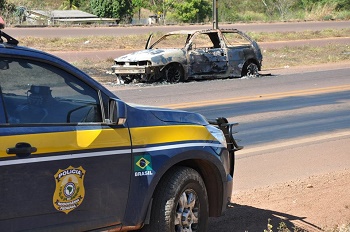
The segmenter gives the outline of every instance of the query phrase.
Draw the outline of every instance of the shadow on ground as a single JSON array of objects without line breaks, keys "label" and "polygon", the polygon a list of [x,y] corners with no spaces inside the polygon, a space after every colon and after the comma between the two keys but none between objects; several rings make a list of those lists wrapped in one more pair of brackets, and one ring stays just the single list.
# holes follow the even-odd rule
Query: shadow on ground
[{"label": "shadow on ground", "polygon": [[226,210],[224,215],[218,218],[210,218],[209,223],[208,232],[262,232],[268,229],[268,224],[272,225],[272,231],[276,232],[279,231],[288,231],[287,229],[279,228],[279,227],[283,226],[293,232],[295,231],[302,232],[309,232],[324,231],[319,227],[311,223],[307,222],[307,218],[303,216],[297,216],[269,210],[256,208],[251,206],[235,204],[231,204],[227,210]]}]

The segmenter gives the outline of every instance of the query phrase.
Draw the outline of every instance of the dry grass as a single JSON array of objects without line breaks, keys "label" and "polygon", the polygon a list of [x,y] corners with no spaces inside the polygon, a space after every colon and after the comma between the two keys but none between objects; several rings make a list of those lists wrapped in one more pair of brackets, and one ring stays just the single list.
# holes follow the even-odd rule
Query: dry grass
[{"label": "dry grass", "polygon": [[319,3],[315,3],[312,7],[310,11],[305,14],[305,19],[308,20],[329,20],[335,18],[335,13],[338,11],[336,10],[337,4],[335,3],[329,3],[323,4]]},{"label": "dry grass", "polygon": [[350,37],[350,28],[346,28],[348,29],[333,30],[335,29],[327,29],[319,31],[310,31],[312,30],[297,32],[272,32],[274,33],[269,32],[253,33],[248,33],[250,36],[258,42],[265,42],[286,41],[300,40],[311,39],[320,39],[336,37]]},{"label": "dry grass", "polygon": [[266,69],[278,68],[305,65],[309,65],[329,63],[333,63],[346,60],[350,61],[350,45],[342,45],[332,44],[327,46],[317,47],[310,46],[292,47],[286,47],[278,49],[267,50],[264,54],[263,68]]},{"label": "dry grass", "polygon": [[69,37],[55,38],[29,37],[25,37],[19,38],[20,45],[25,46],[32,47],[40,50],[51,51],[80,51],[103,50],[130,49],[143,49],[149,35],[131,35],[129,36],[118,37],[108,36],[94,36],[73,38]]}]

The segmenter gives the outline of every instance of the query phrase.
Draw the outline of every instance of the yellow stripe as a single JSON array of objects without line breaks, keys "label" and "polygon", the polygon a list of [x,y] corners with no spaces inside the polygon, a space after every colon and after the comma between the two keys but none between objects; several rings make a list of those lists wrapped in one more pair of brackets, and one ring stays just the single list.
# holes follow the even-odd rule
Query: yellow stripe
[{"label": "yellow stripe", "polygon": [[211,134],[205,127],[198,125],[177,125],[175,126],[164,126],[150,127],[146,127],[130,128],[132,137],[133,145],[137,146],[141,145],[154,144],[184,141],[199,140],[216,140]]},{"label": "yellow stripe", "polygon": [[130,140],[129,136],[128,129],[100,129],[96,130],[83,130],[67,132],[63,132],[47,133],[23,135],[3,136],[1,137],[0,152],[0,157],[7,157],[11,156],[6,153],[6,149],[11,147],[15,147],[16,143],[20,142],[24,142],[28,143],[33,147],[37,147],[38,151],[34,154],[40,154],[44,153],[68,151],[72,151],[86,149],[105,148],[111,147],[126,146],[130,145]]},{"label": "yellow stripe", "polygon": [[[68,132],[61,132],[23,135],[3,136],[1,138],[0,151],[0,158],[3,157],[15,156],[6,154],[6,148],[15,147],[16,143],[21,142],[29,143],[33,147],[37,147],[38,151],[34,155],[39,154],[56,152],[73,151],[79,150],[129,146],[130,144],[130,139],[128,129],[124,128],[125,129],[114,129],[84,130]],[[174,142],[200,140],[204,141],[209,140],[216,140],[205,127],[198,125],[177,125],[175,126],[166,126],[146,127],[130,128],[134,147],[135,146],[158,144]]]}]

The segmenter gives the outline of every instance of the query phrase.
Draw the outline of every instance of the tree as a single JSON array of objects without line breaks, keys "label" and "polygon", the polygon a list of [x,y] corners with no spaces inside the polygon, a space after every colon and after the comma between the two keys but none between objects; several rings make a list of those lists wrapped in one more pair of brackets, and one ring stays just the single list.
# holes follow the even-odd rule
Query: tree
[{"label": "tree", "polygon": [[174,6],[174,4],[176,0],[145,0],[149,2],[149,9],[158,15],[162,15],[163,20],[165,25],[165,20],[168,12],[172,10]]},{"label": "tree", "polygon": [[16,15],[18,19],[18,23],[21,24],[25,21],[26,21],[27,11],[26,7],[22,6],[20,6],[16,8],[16,10],[15,15]]},{"label": "tree", "polygon": [[204,20],[210,16],[212,12],[212,7],[208,0],[185,0],[182,2],[178,2],[174,3],[174,17],[178,20],[182,22],[189,23],[195,23],[204,22]]},{"label": "tree", "polygon": [[79,8],[80,6],[80,0],[67,0],[63,1],[63,2],[59,8],[59,9],[66,10],[72,10],[72,9],[74,10]]},{"label": "tree", "polygon": [[281,18],[284,19],[285,19],[291,8],[295,3],[295,0],[262,0],[263,3],[266,8],[266,12],[268,15],[272,15],[274,12],[276,8],[279,13]]},{"label": "tree", "polygon": [[132,15],[132,1],[130,0],[117,0],[119,1],[111,0],[90,0],[90,5],[92,13],[100,17],[114,18],[118,18],[122,21],[124,21],[130,23]]},{"label": "tree", "polygon": [[138,12],[138,18],[140,21],[141,15],[141,9],[147,6],[147,2],[144,0],[132,0],[132,3],[134,10]]},{"label": "tree", "polygon": [[17,12],[16,11],[16,7],[15,4],[11,3],[9,3],[5,0],[0,0],[0,16],[2,16],[6,23],[10,23],[10,18],[12,18],[13,13]]}]

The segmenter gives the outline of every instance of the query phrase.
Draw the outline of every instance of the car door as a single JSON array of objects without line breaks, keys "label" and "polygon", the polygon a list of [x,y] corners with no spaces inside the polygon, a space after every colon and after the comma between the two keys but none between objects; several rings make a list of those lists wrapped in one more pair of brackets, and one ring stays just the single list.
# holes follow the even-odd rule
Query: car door
[{"label": "car door", "polygon": [[258,45],[246,35],[241,32],[234,30],[230,30],[222,32],[222,36],[226,44],[227,48],[227,53],[229,65],[229,73],[233,76],[240,77],[242,73],[244,65],[248,62],[255,61],[259,60],[257,56],[258,53],[261,61],[262,57],[261,52]]},{"label": "car door", "polygon": [[36,231],[80,231],[111,226],[119,227],[126,207],[130,179],[131,159],[131,146],[128,128],[121,125],[117,126],[111,126],[103,122],[105,113],[108,103],[108,97],[98,90],[87,84],[70,70],[69,72],[51,63],[25,58],[5,57],[0,57],[1,68],[0,73],[0,113],[0,225],[1,231],[21,231],[25,230]]},{"label": "car door", "polygon": [[194,35],[190,42],[192,45],[188,51],[189,67],[189,76],[198,75],[212,75],[226,73],[228,66],[227,53],[227,49],[221,47],[217,32],[210,33],[202,33]]}]

